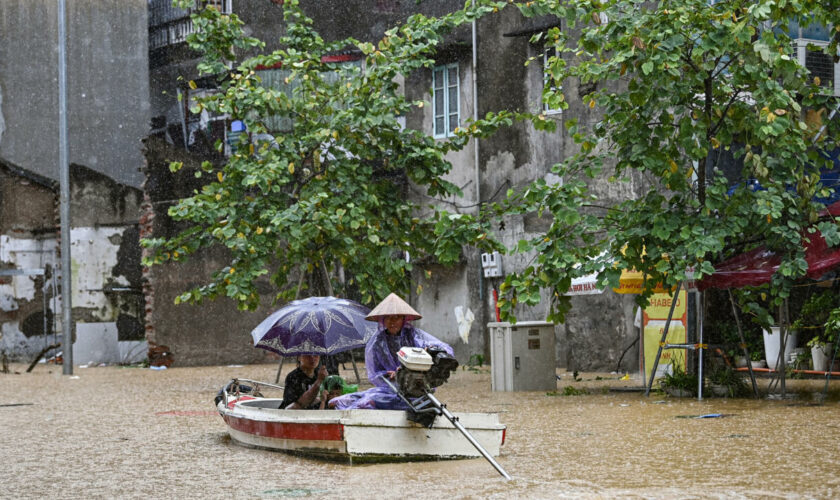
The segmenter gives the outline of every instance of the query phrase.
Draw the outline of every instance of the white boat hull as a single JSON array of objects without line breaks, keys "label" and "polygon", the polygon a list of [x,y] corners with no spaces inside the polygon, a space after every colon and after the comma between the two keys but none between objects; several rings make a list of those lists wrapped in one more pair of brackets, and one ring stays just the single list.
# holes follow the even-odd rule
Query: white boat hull
[{"label": "white boat hull", "polygon": [[[354,461],[375,461],[445,459],[481,457],[480,452],[445,418],[440,415],[429,429],[407,419],[407,412],[392,410],[278,410],[280,399],[264,398],[245,398],[219,402],[218,410],[228,426],[232,440],[242,445]],[[454,413],[459,421],[480,445],[492,456],[498,456],[505,437],[505,426],[499,423],[497,414],[475,413]]]}]

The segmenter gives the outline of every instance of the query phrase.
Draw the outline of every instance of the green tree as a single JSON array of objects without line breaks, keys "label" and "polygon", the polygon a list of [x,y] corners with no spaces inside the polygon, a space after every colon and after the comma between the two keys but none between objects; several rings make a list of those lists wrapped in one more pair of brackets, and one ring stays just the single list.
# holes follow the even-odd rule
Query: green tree
[{"label": "green tree", "polygon": [[[264,43],[244,35],[241,19],[207,7],[191,16],[198,32],[188,38],[190,46],[203,54],[200,73],[219,76],[219,92],[200,100],[195,112],[205,110],[245,122],[250,136],[243,134],[234,153],[219,168],[206,161],[198,174],[211,177],[201,190],[173,205],[168,214],[187,228],[172,238],[146,239],[143,244],[151,250],[146,265],[187,258],[203,248],[223,246],[230,254],[229,264],[213,273],[209,282],[184,292],[177,301],[198,301],[223,295],[235,299],[241,309],[254,309],[260,302],[255,283],[266,275],[277,288],[281,301],[298,295],[313,276],[321,281],[320,293],[358,291],[364,303],[381,297],[393,290],[405,292],[413,262],[458,263],[465,243],[489,249],[501,246],[488,236],[487,221],[475,215],[453,213],[412,202],[406,193],[409,182],[433,197],[459,197],[461,190],[444,178],[452,167],[444,155],[464,148],[472,137],[485,137],[512,119],[505,112],[462,125],[451,139],[442,141],[400,125],[399,117],[425,105],[423,101],[406,101],[398,80],[431,65],[445,33],[494,9],[491,2],[476,2],[475,6],[437,19],[414,15],[401,26],[388,30],[376,45],[352,39],[325,41],[316,31],[295,0],[286,0],[282,5],[285,20],[279,50],[263,54]],[[359,49],[364,56],[364,67],[325,62],[323,56],[349,49]],[[283,87],[263,85],[257,68],[279,66],[289,71]],[[285,118],[292,128],[279,134],[268,125]],[[175,0],[175,5],[190,7],[192,0]]]},{"label": "green tree", "polygon": [[[584,104],[602,113],[599,121],[591,126],[570,119],[564,122],[580,151],[552,170],[566,181],[559,186],[537,181],[498,208],[512,213],[549,212],[554,221],[544,235],[520,242],[518,250],[537,252],[534,263],[521,272],[507,276],[501,310],[510,316],[516,304],[536,304],[540,288],[552,291],[550,319],[562,321],[571,304],[564,295],[573,277],[596,271],[603,286],[617,286],[621,270],[634,268],[648,275],[643,303],[658,282],[670,287],[685,279],[689,267],[698,279],[714,271],[713,262],[764,243],[784,258],[770,285],[762,289],[777,306],[788,294],[792,283],[807,272],[802,243],[819,227],[831,246],[839,242],[835,220],[822,220],[812,197],[830,192],[819,183],[819,169],[829,164],[824,154],[837,148],[838,124],[825,118],[836,105],[835,98],[793,56],[791,21],[832,27],[829,46],[808,48],[836,59],[840,11],[838,1],[734,0],[689,0],[650,2],[638,0],[538,0],[517,5],[526,16],[556,15],[565,25],[536,36],[560,54],[550,59],[544,97],[554,108],[568,106],[561,84],[574,80],[593,90],[582,97]],[[599,174],[615,182],[645,182],[643,196],[604,207],[587,187]],[[743,165],[742,178],[758,180],[763,189],[752,190],[743,183],[729,195],[729,183],[720,168],[719,159],[729,153]]]}]

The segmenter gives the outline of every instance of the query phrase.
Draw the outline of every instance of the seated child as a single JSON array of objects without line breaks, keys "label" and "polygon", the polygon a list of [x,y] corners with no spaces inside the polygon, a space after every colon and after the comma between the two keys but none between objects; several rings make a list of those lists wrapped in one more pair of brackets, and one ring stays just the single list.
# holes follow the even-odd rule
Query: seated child
[{"label": "seated child", "polygon": [[334,404],[333,399],[342,395],[345,389],[345,384],[341,376],[335,375],[331,375],[326,378],[321,386],[320,409],[334,409]]}]

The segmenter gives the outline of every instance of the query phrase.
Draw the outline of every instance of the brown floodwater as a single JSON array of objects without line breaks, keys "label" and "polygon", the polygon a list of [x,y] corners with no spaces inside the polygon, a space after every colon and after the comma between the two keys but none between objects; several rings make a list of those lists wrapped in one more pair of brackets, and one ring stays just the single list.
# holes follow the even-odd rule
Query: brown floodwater
[{"label": "brown floodwater", "polygon": [[[277,366],[172,368],[164,371],[119,367],[75,368],[73,378],[61,374],[61,366],[40,364],[28,375],[23,364],[10,367],[20,374],[1,374],[0,411],[0,498],[280,498],[297,497],[386,498],[840,498],[840,381],[832,382],[829,400],[823,405],[814,405],[814,394],[822,390],[824,380],[797,380],[786,383],[796,399],[683,399],[608,390],[640,384],[607,374],[581,374],[579,382],[563,370],[558,393],[568,386],[587,389],[589,395],[565,396],[540,392],[491,392],[489,371],[460,370],[437,393],[452,411],[498,412],[508,434],[498,461],[514,479],[506,482],[484,459],[390,464],[349,465],[242,447],[231,442],[211,400],[221,386],[233,376],[273,382]],[[722,418],[684,418],[713,413],[724,414]],[[352,379],[352,370],[342,373]]]}]

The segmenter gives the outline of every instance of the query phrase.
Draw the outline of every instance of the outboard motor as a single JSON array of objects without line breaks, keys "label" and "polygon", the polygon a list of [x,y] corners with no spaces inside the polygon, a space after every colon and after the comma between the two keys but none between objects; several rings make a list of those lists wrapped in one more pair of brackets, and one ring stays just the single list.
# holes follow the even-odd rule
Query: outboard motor
[{"label": "outboard motor", "polygon": [[430,387],[437,387],[447,382],[451,372],[456,370],[459,365],[457,360],[453,356],[449,355],[446,351],[438,347],[430,347],[426,349],[433,361],[432,367],[427,373],[426,378]]},{"label": "outboard motor", "polygon": [[458,361],[441,348],[432,348],[426,349],[414,347],[402,347],[398,353],[398,358],[402,366],[397,372],[397,381],[399,389],[404,395],[415,398],[424,396],[434,388],[440,386],[448,380],[451,371],[457,369]]},{"label": "outboard motor", "polygon": [[420,397],[426,394],[427,388],[426,375],[431,369],[433,365],[433,359],[424,349],[415,347],[403,347],[398,351],[398,356],[401,366],[397,371],[396,379],[401,392],[408,397]]}]

